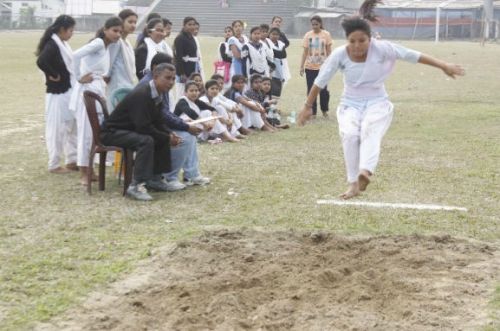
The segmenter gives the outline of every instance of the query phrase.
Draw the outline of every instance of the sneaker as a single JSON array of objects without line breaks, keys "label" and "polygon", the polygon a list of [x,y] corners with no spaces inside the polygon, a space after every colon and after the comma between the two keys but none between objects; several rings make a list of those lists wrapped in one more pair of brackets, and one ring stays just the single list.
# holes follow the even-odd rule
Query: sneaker
[{"label": "sneaker", "polygon": [[140,184],[134,185],[130,185],[127,190],[126,193],[127,196],[136,200],[143,201],[150,201],[154,199],[148,194],[146,187],[144,182]]},{"label": "sneaker", "polygon": [[329,118],[329,116],[328,111],[323,111],[322,113],[324,118]]},{"label": "sneaker", "polygon": [[204,177],[200,175],[198,176],[193,178],[187,179],[184,180],[187,186],[199,185],[202,186],[209,184],[211,182],[210,178]]},{"label": "sneaker", "polygon": [[171,180],[173,181],[168,181],[166,182],[167,188],[168,191],[172,192],[182,190],[186,188],[186,185],[177,180]]},{"label": "sneaker", "polygon": [[154,180],[149,180],[146,184],[147,188],[150,189],[157,191],[169,191],[169,189],[168,185],[166,181],[162,179],[152,179]]}]

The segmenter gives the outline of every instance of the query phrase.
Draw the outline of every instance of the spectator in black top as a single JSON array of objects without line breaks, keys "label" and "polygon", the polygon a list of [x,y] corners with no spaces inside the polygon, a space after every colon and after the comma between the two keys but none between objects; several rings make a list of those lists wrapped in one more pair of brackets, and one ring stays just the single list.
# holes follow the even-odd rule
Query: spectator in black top
[{"label": "spectator in black top", "polygon": [[277,27],[276,28],[280,29],[280,36],[279,40],[280,40],[285,44],[285,48],[287,48],[290,44],[289,40],[288,39],[285,34],[281,28],[281,25],[283,21],[282,17],[278,16],[274,16],[272,19],[271,26],[271,28]]},{"label": "spectator in black top", "polygon": [[146,84],[140,84],[120,102],[107,120],[102,124],[101,139],[104,144],[116,146],[134,150],[136,154],[134,169],[134,179],[127,191],[127,195],[134,199],[146,201],[152,200],[146,188],[162,191],[167,191],[168,187],[161,174],[170,171],[170,146],[175,146],[180,143],[180,138],[167,127],[165,116],[162,111],[162,94],[167,93],[173,86],[175,78],[175,68],[169,64],[160,64],[153,70],[153,80]]},{"label": "spectator in black top", "polygon": [[177,99],[181,98],[184,92],[184,85],[188,78],[193,72],[197,72],[197,68],[199,68],[198,61],[199,61],[197,45],[193,35],[196,28],[197,22],[194,17],[185,17],[183,23],[183,28],[174,41],[174,60],[176,68],[176,85]]},{"label": "spectator in black top", "polygon": [[[45,139],[49,156],[48,167],[49,172],[59,174],[66,173],[70,170],[78,170],[76,163],[76,146],[77,142],[75,117],[69,109],[69,104],[74,78],[72,74],[73,60],[73,53],[67,41],[72,37],[75,21],[70,15],[60,15],[46,30],[40,41],[36,51],[37,59],[37,66],[44,72],[46,80],[46,102],[45,106],[46,118],[46,124]],[[66,167],[61,167],[60,162],[63,154],[65,154]]]}]

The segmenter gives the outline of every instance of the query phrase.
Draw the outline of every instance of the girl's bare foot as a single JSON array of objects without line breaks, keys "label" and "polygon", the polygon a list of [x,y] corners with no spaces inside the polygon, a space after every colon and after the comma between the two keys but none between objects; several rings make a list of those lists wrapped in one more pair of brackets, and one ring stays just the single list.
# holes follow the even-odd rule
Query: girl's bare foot
[{"label": "girl's bare foot", "polygon": [[[87,176],[89,169],[88,167],[80,167],[80,183],[85,186],[87,185]],[[95,183],[98,179],[97,175],[93,172],[93,169],[89,170],[92,171],[92,175],[91,180]]]},{"label": "girl's bare foot", "polygon": [[250,135],[252,132],[252,130],[242,127],[240,127],[239,132],[243,135]]},{"label": "girl's bare foot", "polygon": [[71,172],[67,169],[62,167],[59,167],[49,170],[50,173],[57,174],[65,174]]},{"label": "girl's bare foot", "polygon": [[359,176],[358,175],[359,189],[361,191],[365,191],[367,187],[370,183],[370,178],[371,174],[369,171],[365,170],[361,170]]},{"label": "girl's bare foot", "polygon": [[78,171],[79,169],[79,168],[76,163],[68,163],[70,164],[66,164],[66,169],[70,170],[71,171]]},{"label": "girl's bare foot", "polygon": [[359,186],[357,182],[349,184],[348,190],[339,196],[345,200],[347,200],[359,195],[360,193]]}]

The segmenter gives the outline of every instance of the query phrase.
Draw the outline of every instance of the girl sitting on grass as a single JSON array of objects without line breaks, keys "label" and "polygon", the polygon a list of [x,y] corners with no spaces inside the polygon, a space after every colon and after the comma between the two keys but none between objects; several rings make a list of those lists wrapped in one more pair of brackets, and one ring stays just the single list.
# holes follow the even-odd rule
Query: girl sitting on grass
[{"label": "girl sitting on grass", "polygon": [[272,89],[272,85],[271,78],[267,77],[263,77],[261,84],[261,92],[264,96],[264,100],[262,104],[265,109],[267,114],[265,119],[274,127],[282,129],[288,129],[290,125],[286,124],[281,124],[281,111],[277,107],[278,99],[273,99],[271,91]]},{"label": "girl sitting on grass", "polygon": [[263,114],[265,117],[265,109],[258,103],[244,95],[243,94],[243,90],[246,83],[246,78],[242,75],[234,75],[232,78],[232,83],[231,87],[225,94],[226,97],[231,100],[240,104],[244,112],[244,115],[242,119],[242,126],[246,129],[254,128],[259,130],[272,132],[276,130],[270,125],[265,123],[263,119]]},{"label": "girl sitting on grass", "polygon": [[241,127],[241,122],[238,118],[238,124],[236,124],[231,113],[227,111],[223,104],[220,101],[218,97],[220,91],[218,82],[215,80],[209,80],[205,85],[205,89],[206,93],[204,96],[200,97],[200,101],[204,102],[215,108],[218,114],[221,118],[219,120],[222,124],[226,126],[228,131],[233,138],[244,138],[238,131],[239,127]]},{"label": "girl sitting on grass", "polygon": [[[198,85],[193,81],[188,81],[185,85],[185,95],[179,99],[175,108],[174,113],[187,122],[201,118],[205,118],[218,115],[217,111],[211,106],[199,100],[199,92]],[[199,134],[198,138],[203,141],[215,140],[212,142],[218,142],[217,138],[222,137],[223,140],[234,142],[239,141],[230,135],[226,127],[217,119],[198,124],[201,129],[203,129],[202,133]]]}]

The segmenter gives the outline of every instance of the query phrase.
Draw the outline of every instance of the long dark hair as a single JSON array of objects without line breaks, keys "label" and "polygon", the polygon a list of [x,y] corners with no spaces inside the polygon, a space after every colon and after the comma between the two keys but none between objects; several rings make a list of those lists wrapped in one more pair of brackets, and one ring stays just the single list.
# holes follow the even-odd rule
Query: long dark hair
[{"label": "long dark hair", "polygon": [[98,30],[97,31],[95,37],[95,38],[99,38],[104,39],[105,37],[104,30],[106,30],[112,27],[118,26],[122,27],[123,26],[123,22],[121,18],[117,16],[112,16],[106,20],[104,26]]},{"label": "long dark hair", "polygon": [[149,36],[150,32],[154,27],[156,25],[159,23],[162,23],[163,25],[163,21],[162,18],[154,18],[150,20],[149,20],[144,28],[142,32],[142,34],[137,41],[136,48],[137,48],[143,44],[145,43],[144,40],[145,38]]},{"label": "long dark hair", "polygon": [[66,30],[70,28],[75,26],[76,22],[72,16],[66,15],[59,15],[56,19],[45,31],[43,35],[40,40],[35,53],[36,56],[39,56],[47,42],[51,39],[52,34],[57,33],[62,29]]},{"label": "long dark hair", "polygon": [[371,37],[371,28],[369,22],[377,22],[378,20],[377,16],[374,14],[374,10],[377,5],[383,2],[380,0],[365,0],[361,6],[359,10],[359,15],[353,16],[343,20],[341,25],[345,32],[347,38],[352,32],[357,31],[362,31],[370,37]]}]

